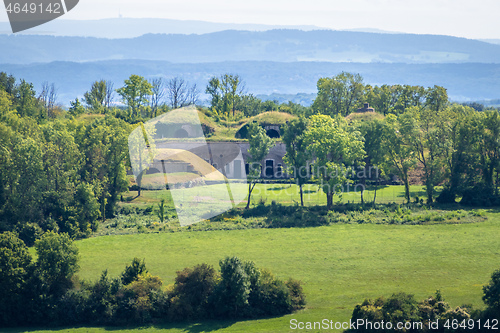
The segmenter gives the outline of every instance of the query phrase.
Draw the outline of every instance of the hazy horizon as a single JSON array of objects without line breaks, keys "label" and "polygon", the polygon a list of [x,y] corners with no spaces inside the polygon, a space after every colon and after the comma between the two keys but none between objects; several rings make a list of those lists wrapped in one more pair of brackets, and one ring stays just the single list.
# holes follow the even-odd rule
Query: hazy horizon
[{"label": "hazy horizon", "polygon": [[[222,0],[195,0],[187,2],[178,0],[169,1],[157,0],[134,1],[128,0],[112,0],[104,2],[96,0],[86,0],[80,2],[75,8],[61,19],[70,20],[94,20],[114,18],[159,18],[179,20],[191,20],[218,23],[300,26],[314,25],[323,28],[338,30],[357,29],[371,29],[407,33],[445,35],[475,39],[500,39],[500,21],[496,16],[500,9],[500,2],[493,0],[354,0],[348,2],[336,0],[332,1],[312,0],[306,3],[296,0],[277,0],[273,1],[255,0],[251,3],[236,0],[229,2]],[[0,12],[0,22],[8,22],[5,6]]]}]

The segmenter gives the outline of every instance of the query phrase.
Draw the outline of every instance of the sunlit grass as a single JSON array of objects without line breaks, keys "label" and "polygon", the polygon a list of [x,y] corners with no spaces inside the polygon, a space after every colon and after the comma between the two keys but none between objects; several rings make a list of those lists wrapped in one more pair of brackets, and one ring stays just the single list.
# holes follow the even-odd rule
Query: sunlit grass
[{"label": "sunlit grass", "polygon": [[[144,258],[151,274],[160,276],[166,284],[172,283],[176,271],[201,263],[206,263],[217,266],[219,259],[235,255],[255,262],[257,266],[270,269],[280,278],[294,277],[303,281],[308,303],[304,311],[283,317],[236,322],[218,321],[194,324],[181,324],[135,329],[114,330],[121,332],[156,332],[165,330],[169,332],[289,332],[289,322],[292,317],[302,321],[317,321],[326,318],[336,321],[344,321],[349,319],[354,306],[367,298],[374,298],[402,291],[414,294],[417,299],[422,299],[440,289],[446,300],[453,306],[469,303],[479,308],[483,307],[481,287],[489,281],[492,272],[500,266],[500,220],[498,212],[491,212],[486,222],[456,225],[404,226],[400,225],[344,224],[316,228],[266,229],[180,233],[167,233],[100,237],[77,241],[81,256],[80,278],[96,280],[103,269],[108,269],[111,276],[117,276],[134,257]],[[104,332],[104,328],[63,329],[57,332]]]}]

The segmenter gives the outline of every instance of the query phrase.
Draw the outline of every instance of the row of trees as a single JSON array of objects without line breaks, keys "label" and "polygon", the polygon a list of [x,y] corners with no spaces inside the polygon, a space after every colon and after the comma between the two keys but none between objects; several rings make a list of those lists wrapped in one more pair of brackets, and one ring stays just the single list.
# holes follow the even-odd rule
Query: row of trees
[{"label": "row of trees", "polygon": [[37,260],[33,260],[25,244],[11,232],[0,233],[0,283],[4,292],[0,293],[0,327],[35,324],[65,325],[88,324],[142,324],[157,321],[165,322],[207,318],[236,319],[283,315],[305,307],[305,298],[300,282],[293,279],[283,281],[275,277],[270,271],[257,268],[252,261],[243,261],[236,257],[229,257],[220,261],[220,272],[209,265],[203,264],[177,272],[174,284],[165,288],[160,278],[149,273],[144,262],[136,258],[126,267],[120,277],[111,278],[105,270],[97,282],[80,281],[75,274],[78,270],[78,250],[66,234],[46,233],[35,244]]},{"label": "row of trees", "polygon": [[6,107],[7,105],[15,107],[18,111],[19,115],[32,117],[38,119],[51,119],[62,113],[62,109],[57,103],[57,90],[54,84],[50,84],[46,81],[42,85],[41,93],[37,95],[32,83],[22,80],[17,84],[15,78],[11,75],[9,75],[4,72],[0,72],[0,106]]},{"label": "row of trees", "polygon": [[310,114],[310,108],[291,102],[280,104],[279,102],[269,100],[263,101],[252,94],[247,93],[245,87],[245,83],[239,75],[231,74],[227,73],[219,76],[215,76],[210,79],[205,91],[210,97],[210,107],[211,111],[214,116],[227,118],[232,117],[234,120],[237,111],[241,112],[242,116],[247,117],[251,117],[264,112],[275,111],[285,112],[297,115],[306,115]]},{"label": "row of trees", "polygon": [[54,120],[47,121],[34,114],[30,116],[23,114],[22,107],[16,104],[14,95],[9,94],[6,90],[0,90],[0,230],[16,230],[30,246],[43,232],[54,230],[68,233],[73,237],[83,237],[97,229],[98,220],[113,216],[116,204],[122,192],[128,189],[126,170],[128,162],[128,136],[134,126],[112,116],[98,117],[90,122],[82,120],[58,118]]},{"label": "row of trees", "polygon": [[[327,205],[331,208],[333,194],[344,191],[346,183],[357,181],[365,182],[368,177],[374,180],[374,176],[394,174],[404,183],[406,200],[410,202],[410,173],[418,167],[423,171],[422,180],[426,187],[427,202],[431,204],[436,198],[435,187],[439,184],[445,184],[445,188],[437,199],[440,203],[453,203],[457,197],[462,197],[462,203],[474,205],[493,205],[500,204],[499,196],[500,176],[500,120],[498,111],[490,110],[480,113],[468,107],[438,103],[434,105],[408,107],[401,115],[390,114],[383,120],[373,120],[349,124],[343,117],[337,116],[333,118],[327,115],[314,115],[309,118],[301,118],[290,121],[284,128],[283,141],[287,147],[285,159],[289,173],[300,187],[312,178],[320,184],[327,195]],[[312,168],[312,173],[308,172],[310,164]],[[372,169],[377,171],[371,177]]]},{"label": "row of trees", "polygon": [[345,117],[363,106],[364,103],[369,103],[376,111],[385,115],[390,114],[400,114],[405,112],[409,107],[421,107],[426,106],[436,109],[440,109],[448,103],[448,96],[445,88],[438,86],[426,88],[421,86],[401,85],[391,85],[373,86],[364,84],[361,75],[344,72],[330,78],[322,78],[318,80],[317,86],[318,94],[312,106],[313,112],[331,116],[340,115]]},{"label": "row of trees", "polygon": [[[95,113],[105,113],[110,111],[115,97],[115,92],[120,96],[121,100],[127,107],[127,115],[129,120],[133,120],[137,118],[149,118],[156,117],[158,114],[166,111],[168,107],[174,109],[184,106],[198,104],[199,92],[196,84],[191,85],[181,77],[175,77],[166,81],[161,77],[148,80],[141,76],[137,75],[132,75],[125,80],[123,86],[115,90],[113,82],[104,80],[95,81],[92,85],[89,91],[86,92],[82,100],[85,104],[86,110]],[[78,114],[84,112],[85,110],[77,98],[72,104],[71,110]]]}]

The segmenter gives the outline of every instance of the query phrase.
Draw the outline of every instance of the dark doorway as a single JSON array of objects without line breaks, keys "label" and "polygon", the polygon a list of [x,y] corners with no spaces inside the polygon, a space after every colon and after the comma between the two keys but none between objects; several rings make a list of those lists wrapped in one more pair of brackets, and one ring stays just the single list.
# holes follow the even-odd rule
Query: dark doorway
[{"label": "dark doorway", "polygon": [[274,176],[274,160],[266,160],[265,169],[265,176],[269,178],[275,177]]},{"label": "dark doorway", "polygon": [[280,138],[280,133],[274,129],[270,129],[268,130],[267,130],[266,134],[271,138]]}]

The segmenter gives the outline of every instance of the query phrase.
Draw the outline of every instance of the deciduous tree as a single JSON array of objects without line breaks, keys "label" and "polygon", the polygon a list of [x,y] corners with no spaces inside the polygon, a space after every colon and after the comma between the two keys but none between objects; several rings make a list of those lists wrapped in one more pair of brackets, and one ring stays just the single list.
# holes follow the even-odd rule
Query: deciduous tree
[{"label": "deciduous tree", "polygon": [[282,139],[286,146],[286,153],[284,157],[288,174],[294,179],[299,188],[300,194],[301,206],[304,206],[303,195],[303,186],[310,177],[308,167],[308,158],[310,158],[305,142],[305,138],[304,135],[307,129],[308,124],[306,119],[302,117],[289,121],[284,128],[284,132]]},{"label": "deciduous tree", "polygon": [[247,162],[249,163],[249,173],[247,176],[248,186],[248,198],[246,208],[247,210],[250,206],[251,198],[251,194],[256,184],[257,179],[260,178],[261,172],[261,162],[269,152],[270,148],[274,145],[274,141],[268,137],[265,130],[255,122],[252,122],[249,126],[248,131],[248,135],[250,147],[249,150],[250,157]]},{"label": "deciduous tree", "polygon": [[141,107],[147,105],[149,98],[152,92],[152,87],[150,83],[143,77],[138,75],[131,75],[129,78],[125,80],[125,84],[123,87],[116,90],[119,95],[120,95],[131,111],[132,117],[138,116],[140,111]]},{"label": "deciduous tree", "polygon": [[310,125],[305,134],[305,142],[314,159],[313,168],[314,172],[313,174],[327,197],[327,206],[329,210],[333,208],[333,195],[342,191],[344,185],[350,182],[347,176],[348,171],[356,165],[363,165],[362,161],[365,155],[363,148],[363,140],[359,132],[350,130],[344,118],[339,116],[332,118],[326,115],[313,115],[310,119]]}]

